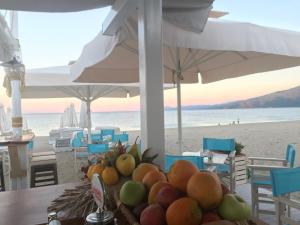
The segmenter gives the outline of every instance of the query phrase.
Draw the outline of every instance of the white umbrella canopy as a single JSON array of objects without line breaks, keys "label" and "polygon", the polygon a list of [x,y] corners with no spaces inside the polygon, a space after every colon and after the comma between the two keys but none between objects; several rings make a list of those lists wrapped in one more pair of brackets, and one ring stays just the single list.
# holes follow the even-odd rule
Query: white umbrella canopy
[{"label": "white umbrella canopy", "polygon": [[0,103],[0,130],[1,134],[3,134],[7,133],[11,131],[11,127],[9,122],[9,118],[8,118],[6,113],[5,112],[4,106]]},{"label": "white umbrella canopy", "polygon": [[[91,131],[91,127],[90,106],[91,102],[99,98],[124,98],[137,96],[139,93],[139,83],[134,83],[126,84],[124,83],[120,84],[80,83],[72,82],[72,78],[68,66],[59,66],[57,67],[43,68],[37,69],[27,70],[25,74],[25,86],[22,90],[22,98],[68,98],[73,97],[77,98],[86,103],[87,109],[86,108],[87,116],[88,129],[89,135]],[[165,85],[165,89],[172,88],[172,85]],[[61,126],[64,126],[63,118],[61,121]]]},{"label": "white umbrella canopy", "polygon": [[8,119],[8,124],[10,125],[8,125],[10,130],[12,130],[12,121],[11,108],[7,107],[6,111],[6,115]]},{"label": "white umbrella canopy", "polygon": [[0,61],[5,62],[6,62],[12,59],[20,49],[18,41],[14,38],[6,22],[4,17],[0,14]]},{"label": "white umbrella canopy", "polygon": [[67,127],[78,127],[78,121],[76,112],[75,107],[73,103],[72,102],[67,110],[67,115],[66,113],[67,119]]},{"label": "white umbrella canopy", "polygon": [[88,124],[87,111],[87,106],[86,102],[82,101],[81,104],[80,111],[79,126],[79,127],[84,128],[88,128]]},{"label": "white umbrella canopy", "polygon": [[[213,0],[184,0],[186,1],[178,0],[163,0],[162,3],[163,17],[165,20],[182,27],[182,28],[196,31],[201,32],[207,20],[208,15],[212,7]],[[46,0],[1,0],[1,8],[4,9],[22,11],[50,12],[73,12],[92,9],[100,8],[108,6],[112,6],[117,0],[51,0],[52,1]],[[213,12],[211,15],[218,18],[221,14]]]},{"label": "white umbrella canopy", "polygon": [[63,113],[61,117],[60,126],[61,128],[70,127],[78,127],[78,122],[77,115],[75,109],[75,107],[73,103],[70,104],[70,105],[65,108]]},{"label": "white umbrella canopy", "polygon": [[[68,66],[59,66],[57,67],[44,68],[27,70],[25,74],[25,86],[22,91],[22,98],[66,98],[75,97],[86,103],[87,107],[88,132],[91,133],[91,123],[90,106],[91,102],[99,98],[107,97],[110,98],[124,98],[136,96],[139,94],[139,84],[108,84],[78,83],[72,82]],[[66,117],[63,117],[60,122],[61,126],[71,126],[72,121],[66,122]],[[66,110],[65,115],[68,114],[67,118],[75,118],[75,110],[71,109],[72,113],[70,114],[70,109]],[[78,126],[77,122],[76,126]]]},{"label": "white umbrella canopy", "polygon": [[[202,83],[206,83],[250,74],[275,70],[296,66],[300,65],[300,48],[299,44],[300,37],[300,33],[296,32],[264,27],[246,23],[233,22],[216,20],[209,20],[203,33],[197,33],[184,30],[167,22],[163,23],[165,83],[171,83],[176,81],[176,73],[180,72],[181,83],[193,83],[198,81],[198,74],[200,74],[202,79]],[[92,41],[85,46],[79,58],[70,68],[74,80],[80,82],[106,82],[110,83],[115,82],[121,83],[138,82],[139,78],[138,57],[138,34],[136,21],[132,19],[114,36],[108,36],[104,35],[100,32]]]},{"label": "white umbrella canopy", "polygon": [[[164,46],[163,50],[164,62],[164,79],[165,83],[172,83],[177,82],[178,116],[178,139],[180,151],[182,147],[181,120],[180,83],[197,83],[199,73],[202,79],[202,83],[206,83],[262,72],[281,69],[300,65],[300,33],[277,29],[258,26],[252,24],[217,20],[209,20],[202,34],[186,30],[165,21],[163,25],[163,40]],[[138,57],[138,33],[136,20],[131,18],[119,31],[115,36],[107,36],[100,33],[89,43],[85,46],[79,58],[70,68],[74,80],[78,82],[119,82],[138,82],[139,78]]]},{"label": "white umbrella canopy", "polygon": [[125,97],[133,97],[139,95],[139,85],[134,83],[128,84],[111,84],[80,83],[72,82],[72,78],[70,75],[69,66],[56,66],[58,67],[41,68],[37,69],[27,70],[25,74],[25,86],[22,91],[22,98],[64,98],[75,97],[83,101],[92,101],[102,97],[120,98]]}]

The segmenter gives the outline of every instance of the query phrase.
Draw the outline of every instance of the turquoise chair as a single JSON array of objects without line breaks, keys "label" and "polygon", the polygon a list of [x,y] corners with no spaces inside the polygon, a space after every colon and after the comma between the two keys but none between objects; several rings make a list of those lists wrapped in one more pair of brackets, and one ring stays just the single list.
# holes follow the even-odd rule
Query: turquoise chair
[{"label": "turquoise chair", "polygon": [[114,134],[113,138],[113,142],[116,143],[119,141],[122,143],[125,143],[129,141],[129,136],[128,134],[124,132],[125,133],[119,134]]},{"label": "turquoise chair", "polygon": [[107,152],[109,149],[109,145],[107,144],[88,144],[87,149],[88,153],[93,154],[98,154]]},{"label": "turquoise chair", "polygon": [[76,138],[83,139],[84,137],[84,132],[82,131],[77,131],[75,135]]},{"label": "turquoise chair", "polygon": [[72,147],[74,151],[74,166],[77,171],[77,158],[81,158],[80,159],[84,158],[88,158],[88,153],[86,149],[87,149],[87,144],[83,142],[84,138],[83,133],[82,131],[82,137],[81,134],[77,135],[77,134],[75,135],[71,142]]},{"label": "turquoise chair", "polygon": [[[272,186],[273,198],[275,203],[276,217],[276,221],[278,225],[288,224],[293,225],[300,225],[300,222],[295,221],[291,216],[290,209],[293,208],[297,210],[299,216],[300,206],[300,202],[293,199],[291,199],[291,193],[300,192],[300,167],[296,168],[278,169],[271,169],[270,174],[271,172],[271,182]],[[288,209],[286,212],[286,208]]]},{"label": "turquoise chair", "polygon": [[32,141],[30,141],[27,145],[28,150],[31,151],[32,151],[34,146],[34,142]]},{"label": "turquoise chair", "polygon": [[114,139],[115,131],[114,129],[101,129],[100,133],[103,141],[105,141],[106,137],[110,137],[112,141]]},{"label": "turquoise chair", "polygon": [[109,150],[109,146],[106,142],[105,144],[88,144],[87,148],[88,156],[88,160],[92,162],[96,162],[97,160],[96,155],[105,153],[106,152]]},{"label": "turquoise chair", "polygon": [[77,138],[73,138],[71,142],[72,147],[75,148],[83,147],[83,144],[81,139]]},{"label": "turquoise chair", "polygon": [[91,134],[91,139],[92,143],[97,143],[95,144],[102,142],[103,140],[102,139],[102,135],[99,133],[93,133],[95,134]]},{"label": "turquoise chair", "polygon": [[211,151],[227,154],[228,155],[228,159],[226,163],[222,165],[216,165],[216,167],[215,171],[224,182],[228,184],[229,182],[229,187],[230,191],[235,192],[235,178],[234,169],[235,147],[235,139],[231,138],[231,139],[209,138],[203,138],[203,150],[204,152]]},{"label": "turquoise chair", "polygon": [[203,170],[205,169],[204,165],[204,161],[202,156],[190,156],[172,155],[165,155],[165,172],[168,172],[173,164],[177,161],[180,160],[185,160],[189,161],[195,165],[198,169]]},{"label": "turquoise chair", "polygon": [[259,216],[259,214],[275,214],[275,212],[270,210],[260,208],[260,204],[269,204],[273,205],[274,202],[270,196],[264,192],[260,192],[261,189],[270,190],[272,189],[272,184],[270,174],[270,169],[281,168],[294,168],[295,155],[296,153],[294,145],[289,144],[286,151],[285,158],[276,158],[254,157],[247,157],[250,161],[250,165],[247,166],[250,170],[251,176],[250,183],[251,181],[252,201],[252,210],[255,216]]}]

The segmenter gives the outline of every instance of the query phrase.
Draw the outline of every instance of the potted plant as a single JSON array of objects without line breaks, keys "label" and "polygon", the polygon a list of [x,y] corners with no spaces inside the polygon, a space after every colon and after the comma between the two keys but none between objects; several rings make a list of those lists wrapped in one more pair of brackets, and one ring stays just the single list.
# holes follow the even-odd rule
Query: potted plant
[{"label": "potted plant", "polygon": [[236,155],[240,155],[243,153],[241,153],[244,147],[245,147],[242,143],[238,142],[236,142],[235,145]]},{"label": "potted plant", "polygon": [[247,182],[247,170],[246,172],[247,164],[247,159],[246,155],[241,151],[243,150],[245,146],[241,143],[236,141],[235,146],[236,153],[235,158],[235,175],[236,185],[243,184]]}]

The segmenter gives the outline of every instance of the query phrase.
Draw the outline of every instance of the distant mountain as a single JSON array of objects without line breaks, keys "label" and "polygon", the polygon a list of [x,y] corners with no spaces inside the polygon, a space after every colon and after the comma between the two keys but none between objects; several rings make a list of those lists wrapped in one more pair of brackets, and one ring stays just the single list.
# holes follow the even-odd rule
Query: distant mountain
[{"label": "distant mountain", "polygon": [[225,103],[213,105],[196,105],[182,106],[182,109],[186,110],[209,109],[219,109],[242,108],[267,108],[274,107],[272,108],[287,107],[300,107],[300,86],[291,89],[280,91],[265,95],[257,97],[244,100],[236,101]]}]

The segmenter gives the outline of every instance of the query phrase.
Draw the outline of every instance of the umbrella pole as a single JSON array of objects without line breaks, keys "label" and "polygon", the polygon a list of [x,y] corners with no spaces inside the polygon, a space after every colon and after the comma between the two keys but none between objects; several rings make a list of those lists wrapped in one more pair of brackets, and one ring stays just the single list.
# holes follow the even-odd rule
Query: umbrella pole
[{"label": "umbrella pole", "polygon": [[181,103],[181,82],[180,77],[177,76],[176,82],[177,86],[177,114],[178,130],[178,141],[180,155],[182,152],[182,120]]},{"label": "umbrella pole", "polygon": [[178,143],[180,155],[182,152],[182,121],[181,102],[181,73],[180,56],[180,52],[179,48],[176,48],[176,64],[177,62],[176,69],[176,77],[177,95],[177,114],[178,138]]},{"label": "umbrella pole", "polygon": [[86,111],[87,115],[88,129],[88,144],[91,144],[92,143],[91,139],[92,141],[91,136],[91,109],[90,111],[91,102],[89,99],[87,102],[86,100],[87,109],[87,113]]}]

